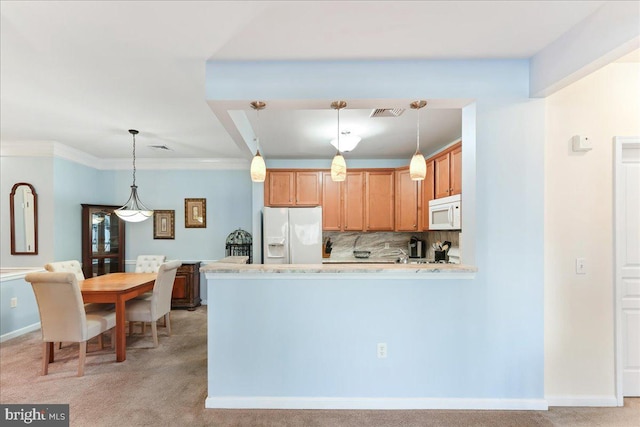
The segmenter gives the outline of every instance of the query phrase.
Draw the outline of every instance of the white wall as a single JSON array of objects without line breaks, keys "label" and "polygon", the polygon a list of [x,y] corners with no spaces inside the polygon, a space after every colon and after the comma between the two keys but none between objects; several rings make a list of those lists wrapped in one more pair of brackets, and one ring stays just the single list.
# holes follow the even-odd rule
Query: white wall
[{"label": "white wall", "polygon": [[[640,135],[640,63],[613,63],[546,98],[545,198],[545,393],[550,405],[563,404],[615,404],[614,359],[612,176],[613,136]],[[587,136],[593,143],[593,151],[581,153],[571,152],[570,138],[577,134]],[[585,257],[587,262],[587,274],[578,276],[575,272],[576,257]]]}]

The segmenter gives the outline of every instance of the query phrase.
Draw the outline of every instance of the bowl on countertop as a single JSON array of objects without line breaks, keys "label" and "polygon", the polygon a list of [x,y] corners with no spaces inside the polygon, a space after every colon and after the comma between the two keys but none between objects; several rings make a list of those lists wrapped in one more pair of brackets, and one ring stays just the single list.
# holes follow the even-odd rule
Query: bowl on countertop
[{"label": "bowl on countertop", "polygon": [[353,252],[354,257],[360,259],[362,259],[369,258],[371,254],[371,251],[355,250]]}]

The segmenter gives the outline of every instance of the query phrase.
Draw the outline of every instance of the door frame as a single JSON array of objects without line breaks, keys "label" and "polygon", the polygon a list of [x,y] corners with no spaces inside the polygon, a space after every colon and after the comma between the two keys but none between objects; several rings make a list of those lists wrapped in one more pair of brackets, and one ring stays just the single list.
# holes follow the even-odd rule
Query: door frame
[{"label": "door frame", "polygon": [[623,360],[622,313],[621,303],[622,293],[622,279],[619,273],[619,267],[620,255],[623,249],[621,246],[623,230],[617,228],[621,221],[622,202],[621,195],[622,152],[623,146],[640,147],[640,137],[623,137],[615,136],[613,140],[614,153],[613,158],[613,229],[614,251],[613,275],[614,283],[614,311],[615,315],[614,324],[614,334],[615,346],[614,350],[615,358],[615,376],[616,398],[618,406],[624,406],[623,385]]}]

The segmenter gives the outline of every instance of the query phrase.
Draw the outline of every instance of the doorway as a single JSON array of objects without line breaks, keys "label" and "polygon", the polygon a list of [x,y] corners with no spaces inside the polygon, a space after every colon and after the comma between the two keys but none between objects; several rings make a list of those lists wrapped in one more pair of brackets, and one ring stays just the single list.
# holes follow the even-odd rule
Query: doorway
[{"label": "doorway", "polygon": [[615,286],[616,374],[616,393],[618,406],[624,406],[623,397],[640,396],[640,137],[614,137],[614,194]]}]

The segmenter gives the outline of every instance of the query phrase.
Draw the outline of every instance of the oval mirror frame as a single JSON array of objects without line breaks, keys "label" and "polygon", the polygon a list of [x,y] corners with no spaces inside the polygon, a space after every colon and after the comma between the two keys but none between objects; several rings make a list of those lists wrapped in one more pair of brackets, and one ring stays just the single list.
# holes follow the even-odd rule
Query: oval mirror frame
[{"label": "oval mirror frame", "polygon": [[[11,255],[38,255],[38,232],[37,195],[33,186],[28,183],[21,182],[15,184],[12,188],[10,196]],[[23,200],[25,191],[33,196],[32,206],[29,206],[29,200],[24,207]],[[26,240],[27,237],[32,240],[31,249],[27,243],[17,246],[17,237]],[[19,218],[15,211],[19,208],[23,213],[23,217]],[[19,207],[16,202],[16,197],[21,197]],[[25,216],[23,209],[27,208]],[[20,230],[16,228],[19,224]],[[19,195],[21,190],[23,195]],[[21,188],[23,186],[28,188]]]}]

